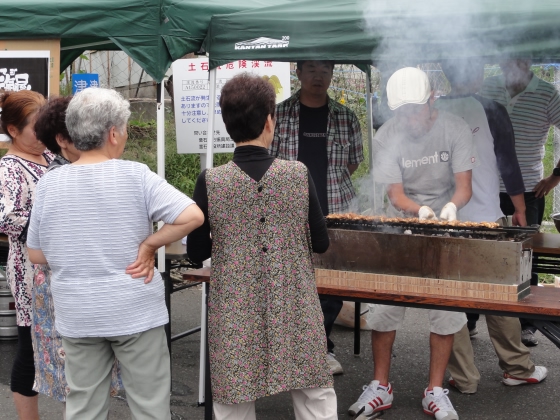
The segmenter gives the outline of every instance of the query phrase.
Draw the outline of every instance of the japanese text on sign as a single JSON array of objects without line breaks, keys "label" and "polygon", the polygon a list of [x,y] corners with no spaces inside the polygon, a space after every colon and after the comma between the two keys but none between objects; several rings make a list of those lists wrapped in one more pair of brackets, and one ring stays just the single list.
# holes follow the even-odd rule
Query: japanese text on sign
[{"label": "japanese text on sign", "polygon": [[72,74],[72,93],[75,94],[84,90],[89,87],[99,87],[99,75],[91,73],[82,73],[78,74]]},{"label": "japanese text on sign", "polygon": [[[208,141],[208,120],[210,104],[208,58],[202,58],[178,60],[173,63],[174,93],[174,106],[178,153],[206,153]],[[273,85],[277,94],[277,103],[289,97],[290,91],[290,82],[289,63],[281,63],[269,61],[259,61],[241,60],[236,62],[226,64],[217,68],[215,107],[213,145],[214,153],[232,152],[235,146],[228,134],[222,119],[219,104],[221,90],[225,83],[237,74],[244,72],[255,73],[270,81]]]},{"label": "japanese text on sign", "polygon": [[11,91],[18,91],[31,90],[40,93],[46,97],[49,95],[49,75],[50,51],[46,50],[32,50],[28,51],[8,50],[0,50],[0,90]]},{"label": "japanese text on sign", "polygon": [[29,74],[25,73],[18,73],[18,68],[0,68],[0,89],[11,91],[30,90],[33,88],[29,83]]}]

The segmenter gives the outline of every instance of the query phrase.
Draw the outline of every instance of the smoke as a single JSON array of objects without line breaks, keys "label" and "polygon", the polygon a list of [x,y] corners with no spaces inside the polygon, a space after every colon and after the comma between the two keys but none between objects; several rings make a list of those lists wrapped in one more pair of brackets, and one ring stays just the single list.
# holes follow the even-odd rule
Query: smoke
[{"label": "smoke", "polygon": [[[440,63],[448,64],[444,68],[452,70],[456,79],[471,83],[476,72],[482,71],[482,63],[493,64],[509,58],[531,58],[535,61],[551,60],[556,62],[560,56],[560,26],[557,18],[560,11],[560,3],[556,0],[542,0],[538,2],[519,2],[499,0],[362,0],[364,29],[372,35],[377,44],[372,53],[372,62],[381,74],[381,102],[372,106],[374,125],[379,126],[394,115],[387,107],[383,86],[394,71],[407,66],[435,69],[427,75],[440,75]],[[370,169],[370,174],[354,182],[357,194],[350,206],[350,211],[372,215],[396,215],[396,210],[388,203],[383,184],[376,184]],[[442,88],[432,83],[432,88]]]},{"label": "smoke", "polygon": [[413,67],[426,63],[440,63],[444,60],[475,59],[487,64],[494,64],[506,59],[517,58],[531,59],[535,62],[554,62],[560,60],[560,26],[558,22],[560,3],[556,0],[545,0],[520,2],[500,0],[362,0],[364,30],[372,36],[377,43],[372,52],[372,62],[382,72],[384,84],[392,73],[400,68],[409,66]]},{"label": "smoke", "polygon": [[[520,2],[495,0],[363,0],[364,28],[378,43],[372,52],[372,61],[382,75],[383,85],[393,72],[403,67],[425,66],[425,63],[434,63],[437,69],[443,61],[467,60],[491,64],[510,58],[531,58],[535,60],[557,60],[560,56],[560,28],[557,17],[560,10],[560,2],[552,0]],[[371,174],[355,182],[358,195],[350,207],[354,212],[381,215],[394,213],[383,194],[383,186],[375,183]],[[382,96],[381,104],[373,107],[375,123],[383,123],[393,115],[386,105],[386,97]],[[473,70],[472,66],[460,65],[452,67],[457,78],[466,79]]]},{"label": "smoke", "polygon": [[558,39],[559,29],[556,19],[551,18],[550,13],[558,9],[558,4],[545,0],[541,2],[509,2],[502,0],[427,0],[423,1],[411,0],[367,0],[363,3],[365,28],[379,42],[373,53],[373,59],[375,63],[383,62],[398,66],[413,66],[423,62],[438,62],[442,59],[481,57],[491,58],[516,56],[530,58],[535,54],[546,54],[545,50],[551,47],[550,42]]},{"label": "smoke", "polygon": [[356,195],[350,204],[349,209],[350,212],[357,213],[369,216],[386,216],[388,203],[386,199],[385,186],[375,182],[372,171],[353,182],[356,191]]}]

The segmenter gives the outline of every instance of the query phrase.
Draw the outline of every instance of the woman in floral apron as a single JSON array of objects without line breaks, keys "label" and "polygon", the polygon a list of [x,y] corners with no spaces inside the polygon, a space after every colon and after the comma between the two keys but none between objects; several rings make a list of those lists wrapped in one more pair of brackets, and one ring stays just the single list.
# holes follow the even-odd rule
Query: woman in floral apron
[{"label": "woman in floral apron", "polygon": [[223,166],[205,171],[198,178],[193,198],[205,214],[205,224],[190,234],[187,243],[187,251],[191,260],[198,261],[213,257],[209,301],[208,339],[214,412],[217,419],[255,419],[255,399],[287,391],[291,391],[296,419],[336,419],[336,397],[327,361],[326,342],[321,310],[315,283],[312,259],[312,252],[326,252],[329,242],[326,227],[314,186],[307,169],[302,163],[276,159],[267,154],[274,132],[275,92],[271,84],[256,76],[242,74],[227,82],[221,93],[220,104],[227,131],[236,145],[233,161]]}]

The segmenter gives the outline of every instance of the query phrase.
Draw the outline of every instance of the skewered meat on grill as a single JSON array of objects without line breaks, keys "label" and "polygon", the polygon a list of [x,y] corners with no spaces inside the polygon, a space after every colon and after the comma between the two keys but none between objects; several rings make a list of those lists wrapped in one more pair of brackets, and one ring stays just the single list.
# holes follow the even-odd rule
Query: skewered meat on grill
[{"label": "skewered meat on grill", "polygon": [[427,225],[453,228],[451,227],[459,227],[478,228],[482,227],[487,228],[497,228],[501,225],[497,223],[489,222],[482,222],[454,221],[422,220],[418,218],[395,218],[379,216],[366,216],[354,213],[340,213],[336,214],[331,214],[325,217],[329,220],[336,221],[346,221],[372,223],[422,224]]}]

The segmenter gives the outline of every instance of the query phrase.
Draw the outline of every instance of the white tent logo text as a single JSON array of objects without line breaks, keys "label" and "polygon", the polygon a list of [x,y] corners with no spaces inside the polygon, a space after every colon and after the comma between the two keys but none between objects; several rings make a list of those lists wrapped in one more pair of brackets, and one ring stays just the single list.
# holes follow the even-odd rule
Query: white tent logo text
[{"label": "white tent logo text", "polygon": [[235,43],[235,50],[249,50],[256,49],[279,48],[287,48],[289,45],[289,36],[282,36],[282,40],[264,37],[261,37],[250,40]]}]

